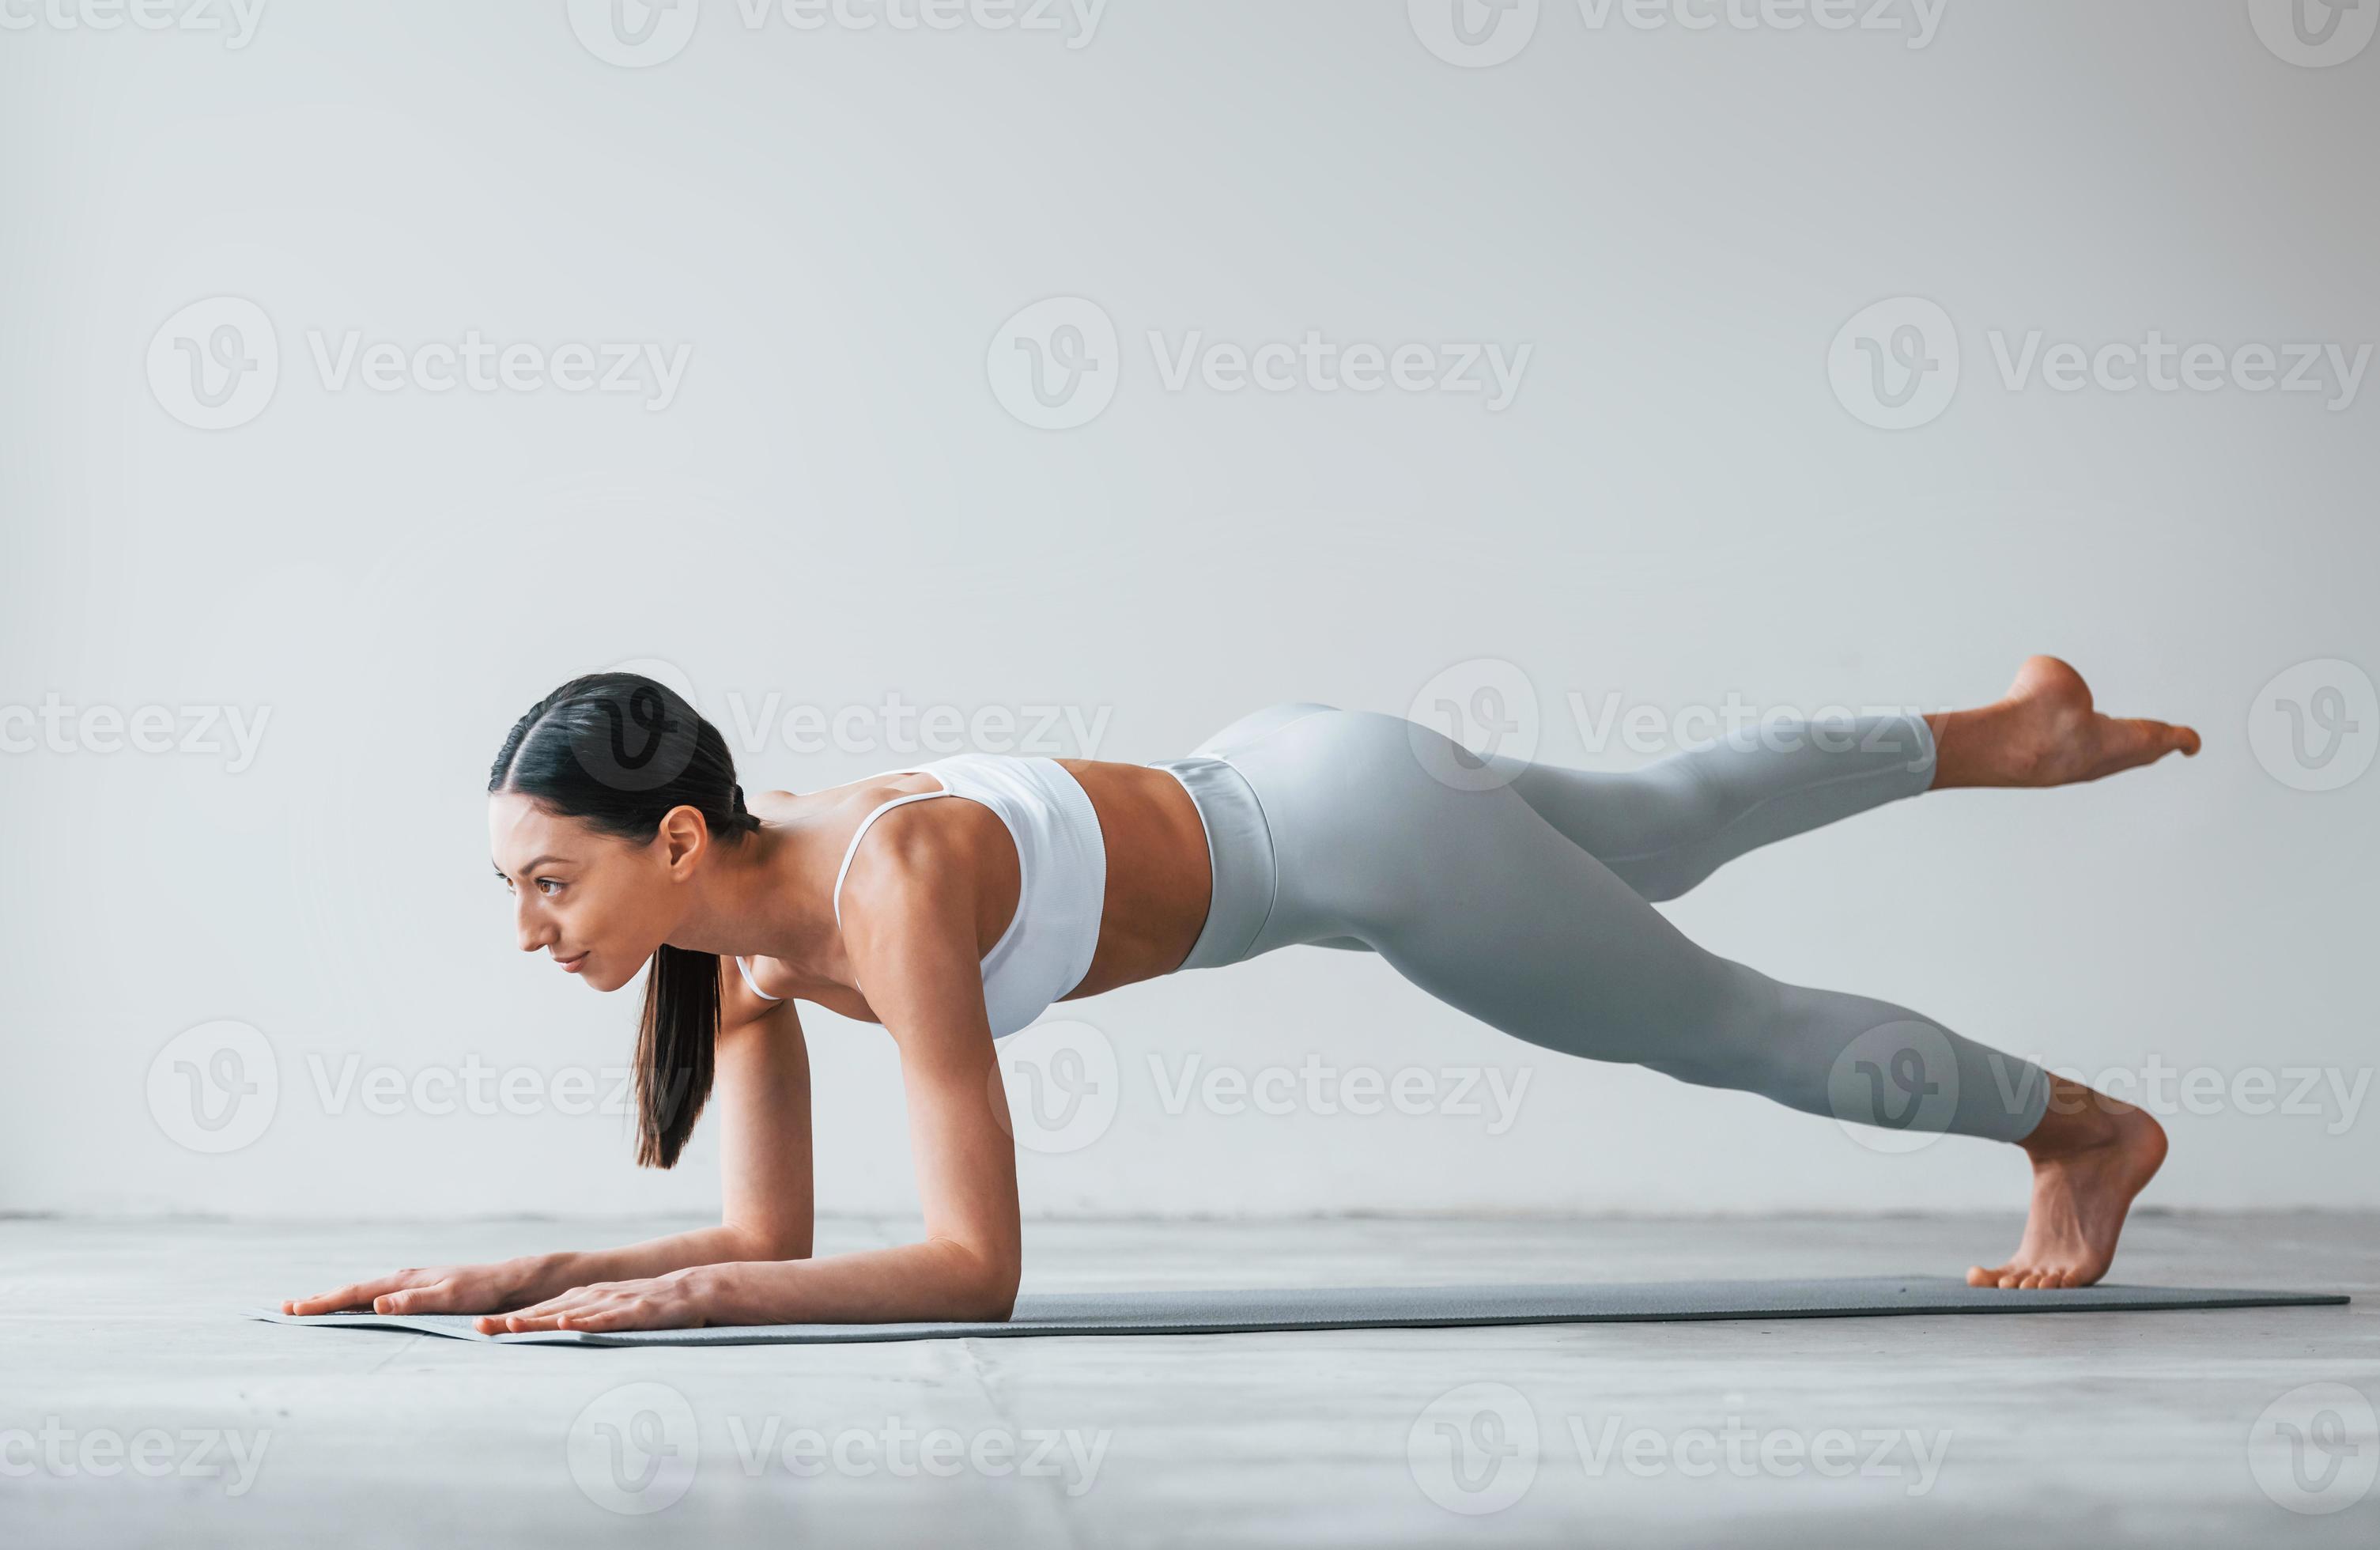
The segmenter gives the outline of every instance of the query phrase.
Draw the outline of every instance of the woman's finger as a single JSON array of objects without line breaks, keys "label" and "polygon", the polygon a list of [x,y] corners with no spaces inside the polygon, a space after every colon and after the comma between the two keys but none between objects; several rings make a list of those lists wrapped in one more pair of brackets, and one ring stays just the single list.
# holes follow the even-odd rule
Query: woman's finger
[{"label": "woman's finger", "polygon": [[372,1309],[375,1313],[413,1313],[450,1311],[454,1297],[455,1283],[451,1280],[443,1280],[429,1285],[382,1293],[372,1300]]},{"label": "woman's finger", "polygon": [[531,1307],[503,1315],[507,1321],[539,1320],[537,1324],[513,1323],[507,1324],[508,1328],[552,1327],[550,1321],[555,1314],[576,1308],[583,1307],[612,1295],[611,1288],[601,1285],[576,1288]]},{"label": "woman's finger", "polygon": [[504,1333],[530,1332],[561,1328],[559,1321],[568,1313],[570,1310],[557,1310],[552,1312],[535,1315],[526,1315],[519,1313],[502,1315],[500,1320]]},{"label": "woman's finger", "polygon": [[504,1316],[517,1318],[546,1314],[592,1294],[593,1289],[588,1286],[571,1288],[536,1304],[514,1312]]},{"label": "woman's finger", "polygon": [[322,1294],[285,1301],[283,1312],[297,1315],[342,1311],[351,1307],[369,1308],[377,1295],[400,1288],[407,1284],[407,1278],[419,1273],[412,1271],[401,1271],[369,1280],[356,1283]]}]

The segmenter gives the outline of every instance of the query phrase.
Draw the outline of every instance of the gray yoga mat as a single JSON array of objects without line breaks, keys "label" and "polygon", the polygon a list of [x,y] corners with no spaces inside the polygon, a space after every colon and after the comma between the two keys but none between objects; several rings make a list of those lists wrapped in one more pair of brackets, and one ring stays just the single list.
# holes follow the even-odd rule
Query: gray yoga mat
[{"label": "gray yoga mat", "polygon": [[1707,1280],[1645,1283],[1022,1293],[1005,1323],[934,1322],[747,1325],[621,1333],[551,1332],[480,1335],[468,1315],[285,1314],[259,1308],[248,1316],[285,1324],[387,1329],[499,1343],[593,1346],[703,1346],[793,1343],[855,1343],[979,1336],[1217,1334],[1278,1330],[1940,1314],[2181,1310],[2345,1304],[2345,1294],[2110,1285],[2031,1291],[1970,1288],[1959,1277],[1900,1276],[1790,1280]]}]

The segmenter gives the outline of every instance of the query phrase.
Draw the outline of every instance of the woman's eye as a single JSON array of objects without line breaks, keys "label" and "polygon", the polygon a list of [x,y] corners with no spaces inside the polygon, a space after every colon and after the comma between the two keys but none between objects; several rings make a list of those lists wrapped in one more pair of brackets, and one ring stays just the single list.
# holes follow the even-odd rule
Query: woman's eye
[{"label": "woman's eye", "polygon": [[[541,891],[547,889],[548,885],[552,885],[552,890],[559,890],[562,885],[559,880],[548,878],[537,879],[538,885]],[[546,897],[552,897],[552,892],[548,891]]]}]

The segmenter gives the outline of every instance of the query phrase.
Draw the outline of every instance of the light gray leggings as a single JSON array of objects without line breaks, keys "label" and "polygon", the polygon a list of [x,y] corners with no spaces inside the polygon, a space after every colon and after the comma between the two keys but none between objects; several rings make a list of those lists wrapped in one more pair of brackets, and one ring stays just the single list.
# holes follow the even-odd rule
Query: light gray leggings
[{"label": "light gray leggings", "polygon": [[1496,754],[1482,761],[1438,730],[1394,715],[1297,702],[1266,707],[1228,726],[1185,759],[1156,762],[1188,786],[1207,823],[1215,883],[1209,918],[1184,969],[1222,966],[1293,944],[1373,951],[1429,995],[1526,1042],[1587,1058],[1643,1065],[1692,1083],[1755,1092],[1794,1108],[1867,1125],[2017,1141],[2032,1131],[2046,1107],[2046,1076],[2034,1065],[1973,1042],[1905,1007],[1870,997],[1786,983],[1698,947],[1651,905],[1683,893],[1735,855],[1928,788],[1934,773],[1934,740],[1922,716],[1898,714],[1782,726],[1681,752],[1628,774],[1585,772]]}]

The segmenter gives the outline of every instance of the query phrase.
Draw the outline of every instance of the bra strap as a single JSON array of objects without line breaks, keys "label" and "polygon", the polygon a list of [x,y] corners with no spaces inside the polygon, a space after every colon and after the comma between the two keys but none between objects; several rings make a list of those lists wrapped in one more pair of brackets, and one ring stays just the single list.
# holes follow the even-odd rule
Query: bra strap
[{"label": "bra strap", "polygon": [[761,990],[749,969],[747,958],[737,955],[735,961],[747,984],[757,995],[767,1000],[777,1001],[783,998],[771,995]]},{"label": "bra strap", "polygon": [[833,901],[838,928],[840,924],[840,891],[860,840],[878,817],[893,808],[907,802],[931,798],[956,795],[948,788],[905,794],[891,799],[878,807],[867,816],[855,833],[844,857],[834,884]]}]

